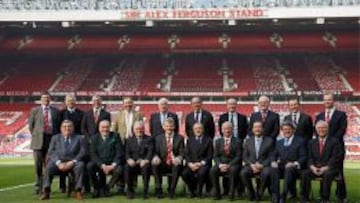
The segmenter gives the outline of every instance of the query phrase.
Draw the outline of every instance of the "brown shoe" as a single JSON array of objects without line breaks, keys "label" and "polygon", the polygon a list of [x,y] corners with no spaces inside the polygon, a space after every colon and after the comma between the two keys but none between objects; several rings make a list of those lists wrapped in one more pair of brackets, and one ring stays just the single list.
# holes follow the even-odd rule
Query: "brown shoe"
[{"label": "brown shoe", "polygon": [[49,192],[43,192],[39,199],[42,200],[46,200],[50,199],[50,197]]},{"label": "brown shoe", "polygon": [[79,191],[78,190],[75,194],[75,199],[78,200],[83,200],[83,194]]}]

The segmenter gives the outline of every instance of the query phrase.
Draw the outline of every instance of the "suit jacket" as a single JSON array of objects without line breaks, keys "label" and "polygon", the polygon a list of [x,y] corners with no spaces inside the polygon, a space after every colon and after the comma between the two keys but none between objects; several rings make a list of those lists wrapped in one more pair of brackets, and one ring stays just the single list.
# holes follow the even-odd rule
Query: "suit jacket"
[{"label": "suit jacket", "polygon": [[[113,130],[111,131],[118,133],[120,136],[123,143],[124,145],[125,143],[127,129],[126,126],[125,114],[126,115],[124,110],[123,110],[119,112],[118,112],[115,119],[113,123]],[[142,121],[143,119],[143,117],[141,113],[137,111],[134,111],[133,122],[133,123],[136,121]]]},{"label": "suit jacket", "polygon": [[[333,137],[335,138],[342,143],[344,142],[344,139],[343,139],[347,129],[347,117],[345,112],[341,111],[335,110],[330,120],[329,125],[329,132],[328,130],[329,137]],[[319,114],[316,116],[315,124],[316,123],[320,120],[325,120],[325,112],[323,112]]]},{"label": "suit jacket", "polygon": [[[298,121],[295,132],[295,136],[299,136],[303,138],[307,141],[311,139],[312,139],[313,133],[313,129],[312,118],[308,115],[304,113],[300,112],[300,117],[299,115]],[[289,121],[294,123],[293,119],[292,118],[292,114],[290,114],[284,117],[284,121]]]},{"label": "suit jacket", "polygon": [[[263,127],[264,131],[262,135],[267,136],[272,137],[274,144],[279,133],[279,124],[280,126],[279,119],[279,115],[276,113],[272,111],[268,110],[266,118],[265,123],[263,123]],[[255,112],[251,115],[250,119],[248,133],[249,135],[253,135],[252,131],[253,123],[256,121],[261,121],[261,113],[259,112]]]},{"label": "suit jacket", "polygon": [[276,144],[272,158],[272,161],[277,161],[281,162],[277,164],[284,166],[289,162],[293,162],[297,161],[302,169],[306,166],[307,156],[305,141],[302,137],[298,136],[294,136],[292,141],[290,145],[286,147],[284,145],[284,139],[278,140]]},{"label": "suit jacket", "polygon": [[[164,131],[161,122],[160,113],[153,113],[155,114],[151,114],[150,119],[149,125],[149,129],[151,136],[156,136],[164,133]],[[175,133],[178,134],[179,130],[179,122],[178,117],[175,113],[169,112],[167,114],[168,119],[169,117],[173,118],[173,119],[175,123]]]},{"label": "suit jacket", "polygon": [[[237,121],[238,131],[238,135],[240,139],[244,140],[247,134],[248,125],[247,118],[247,117],[239,113],[235,113],[237,114]],[[218,123],[219,131],[222,136],[221,127],[223,123],[229,121],[229,114],[228,112],[221,115],[220,115]]]},{"label": "suit jacket", "polygon": [[135,161],[139,160],[139,159],[152,161],[151,160],[154,152],[154,146],[151,137],[147,135],[143,135],[142,137],[141,135],[141,142],[139,146],[138,141],[136,137],[134,136],[126,140],[126,145],[125,150],[126,148],[126,152],[125,154],[126,160],[131,159],[133,159]]},{"label": "suit jacket", "polygon": [[66,151],[65,144],[65,137],[61,134],[57,134],[52,137],[48,151],[48,153],[50,157],[50,161],[54,162],[54,163],[59,160],[63,162],[74,160],[79,161],[83,161],[84,157],[86,156],[87,152],[85,145],[85,141],[82,135],[74,134],[73,134],[68,138],[70,138],[70,142],[69,151]]},{"label": "suit jacket", "polygon": [[[162,162],[166,161],[167,149],[166,139],[166,135],[165,134],[161,134],[161,135],[155,137],[155,148],[154,155],[156,155],[160,158]],[[182,159],[184,156],[184,141],[181,135],[177,134],[174,134],[173,139],[172,150],[174,157],[178,157],[179,155]]]},{"label": "suit jacket", "polygon": [[74,112],[71,112],[66,108],[60,111],[60,123],[65,120],[70,120],[73,122],[74,126],[74,133],[78,134],[82,134],[81,129],[81,123],[84,113],[83,111],[77,108],[75,108]]},{"label": "suit jacket", "polygon": [[211,166],[213,154],[213,144],[212,139],[207,136],[202,136],[200,146],[198,143],[195,136],[193,136],[188,138],[187,144],[185,150],[185,159],[187,163],[196,162],[200,162],[204,161],[207,166]]},{"label": "suit jacket", "polygon": [[95,162],[100,168],[102,164],[110,165],[109,164],[115,163],[118,165],[120,165],[124,163],[124,148],[121,141],[120,140],[119,136],[115,133],[111,132],[106,140],[104,140],[100,134],[96,134],[91,137],[90,152],[91,161]]},{"label": "suit jacket", "polygon": [[85,112],[81,123],[81,130],[82,134],[86,136],[87,139],[90,139],[92,135],[94,135],[98,133],[99,132],[98,129],[100,121],[105,120],[109,120],[107,121],[111,122],[111,114],[103,109],[101,109],[99,115],[98,122],[95,123],[94,117],[94,113],[93,109],[89,110],[90,111]]},{"label": "suit jacket", "polygon": [[[211,113],[207,111],[203,110],[202,109],[201,120],[202,125],[203,123],[204,129],[204,135],[208,136],[212,139],[215,135],[215,126],[213,117]],[[188,137],[193,136],[194,136],[192,127],[196,122],[194,116],[194,112],[190,112],[186,117],[185,126],[186,133]]]},{"label": "suit jacket", "polygon": [[240,139],[233,137],[231,139],[230,147],[230,151],[229,155],[226,155],[225,148],[225,140],[223,136],[215,141],[214,154],[214,159],[215,165],[224,164],[228,164],[231,166],[237,165],[241,165],[242,163],[242,144],[240,140]]},{"label": "suit jacket", "polygon": [[[43,132],[44,134],[44,118],[43,113],[42,106],[38,106],[31,109],[30,115],[28,120],[29,126],[29,130],[32,136],[30,148],[34,150],[38,150],[42,149],[43,145],[44,137]],[[58,134],[60,132],[59,127],[60,129],[60,118],[59,111],[54,107],[50,106],[49,109],[51,116],[52,135]]]},{"label": "suit jacket", "polygon": [[327,166],[331,169],[336,169],[340,170],[340,168],[342,164],[342,160],[341,149],[338,141],[336,138],[328,136],[326,139],[322,154],[323,155],[320,155],[319,146],[319,139],[313,139],[309,142],[308,147],[308,166],[313,165],[317,166],[318,167]]},{"label": "suit jacket", "polygon": [[247,139],[244,145],[243,160],[246,166],[247,165],[253,164],[257,162],[265,166],[269,166],[271,162],[271,157],[273,153],[274,146],[273,145],[273,141],[270,137],[266,136],[263,136],[263,140],[260,146],[259,154],[258,158],[256,157],[255,142],[255,138],[256,137],[252,136],[248,139]]}]

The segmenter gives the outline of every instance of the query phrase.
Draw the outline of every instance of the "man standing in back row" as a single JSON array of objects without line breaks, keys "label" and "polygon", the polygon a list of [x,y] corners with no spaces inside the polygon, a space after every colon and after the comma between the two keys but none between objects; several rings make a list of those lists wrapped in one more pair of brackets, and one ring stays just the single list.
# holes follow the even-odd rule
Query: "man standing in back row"
[{"label": "man standing in back row", "polygon": [[60,119],[59,111],[54,107],[50,106],[51,99],[50,94],[44,93],[41,97],[41,106],[36,107],[31,110],[29,119],[28,120],[29,126],[29,130],[32,136],[31,143],[30,147],[33,151],[36,178],[35,187],[35,194],[39,195],[42,188],[43,175],[45,168],[45,161],[49,146],[52,136],[59,133]]},{"label": "man standing in back row", "polygon": [[213,117],[211,113],[207,111],[202,108],[202,101],[200,97],[193,97],[191,100],[191,104],[193,111],[189,113],[186,117],[185,121],[185,125],[186,135],[189,137],[194,135],[193,129],[193,125],[198,122],[203,124],[204,130],[204,136],[208,136],[212,139],[214,138],[215,134],[215,126]]},{"label": "man standing in back row", "polygon": [[339,202],[345,202],[347,195],[344,173],[343,172],[343,162],[345,158],[345,154],[346,152],[345,148],[344,137],[346,133],[347,127],[347,116],[345,112],[337,110],[335,106],[335,102],[334,95],[330,93],[324,94],[323,98],[324,102],[325,110],[316,116],[315,124],[322,120],[328,123],[328,136],[336,139],[338,144],[340,145],[340,150],[342,162],[340,164],[342,180],[338,182],[336,192]]},{"label": "man standing in back row", "polygon": [[254,122],[260,121],[262,123],[263,129],[263,133],[262,131],[263,136],[272,138],[273,142],[273,144],[275,144],[277,137],[279,133],[279,124],[280,126],[279,119],[279,115],[273,111],[269,110],[270,104],[270,99],[266,96],[261,96],[258,101],[258,104],[259,112],[255,112],[251,115],[249,124],[248,133],[249,135],[253,135],[253,126]]}]

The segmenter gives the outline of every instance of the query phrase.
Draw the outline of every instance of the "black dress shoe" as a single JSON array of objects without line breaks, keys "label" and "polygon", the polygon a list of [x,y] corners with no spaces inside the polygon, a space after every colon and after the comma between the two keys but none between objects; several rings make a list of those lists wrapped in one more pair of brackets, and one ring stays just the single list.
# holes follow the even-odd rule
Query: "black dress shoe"
[{"label": "black dress shoe", "polygon": [[191,192],[190,195],[191,200],[192,199],[196,197],[196,196],[195,192]]},{"label": "black dress shoe", "polygon": [[215,195],[213,199],[214,200],[221,200],[222,198],[223,197],[219,194],[217,195]]},{"label": "black dress shoe", "polygon": [[172,199],[176,198],[175,197],[175,192],[173,191],[172,190],[169,194],[169,198]]},{"label": "black dress shoe", "polygon": [[163,193],[162,189],[156,189],[156,196],[158,199],[162,199],[164,196],[163,197]]},{"label": "black dress shoe", "polygon": [[134,199],[134,193],[133,192],[129,192],[128,190],[127,194],[127,198],[130,199]]},{"label": "black dress shoe", "polygon": [[148,199],[149,197],[148,193],[146,192],[144,192],[143,197],[143,199]]},{"label": "black dress shoe", "polygon": [[62,193],[66,193],[66,188],[60,188],[60,192]]},{"label": "black dress shoe", "polygon": [[125,195],[126,193],[125,192],[125,188],[123,187],[119,187],[117,191],[118,194],[121,195]]},{"label": "black dress shoe", "polygon": [[92,194],[92,198],[99,198],[100,196],[100,190],[94,190],[94,193]]}]

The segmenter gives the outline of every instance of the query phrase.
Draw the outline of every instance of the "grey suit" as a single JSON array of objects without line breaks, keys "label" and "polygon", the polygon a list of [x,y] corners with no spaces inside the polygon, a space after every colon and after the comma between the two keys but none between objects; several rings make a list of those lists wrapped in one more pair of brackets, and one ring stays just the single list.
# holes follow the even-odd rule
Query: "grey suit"
[{"label": "grey suit", "polygon": [[74,134],[70,136],[70,143],[67,148],[65,142],[66,141],[64,136],[60,134],[53,136],[50,144],[49,151],[51,154],[50,159],[47,165],[46,175],[44,182],[44,189],[48,189],[51,187],[51,183],[54,176],[62,172],[58,170],[57,162],[65,162],[73,160],[75,161],[74,167],[68,172],[74,173],[75,177],[76,184],[75,186],[77,190],[81,190],[83,183],[83,175],[85,166],[83,160],[86,154],[85,139],[80,135]]},{"label": "grey suit", "polygon": [[59,112],[55,107],[49,106],[49,110],[51,117],[51,133],[47,135],[44,131],[44,114],[42,106],[32,108],[28,121],[29,125],[29,129],[32,136],[30,148],[33,149],[34,163],[35,167],[36,181],[35,186],[35,190],[39,191],[42,187],[41,185],[42,183],[44,167],[45,160],[49,145],[52,135],[59,133],[60,120],[60,116]]},{"label": "grey suit", "polygon": [[243,183],[247,188],[250,194],[251,199],[255,196],[255,192],[250,178],[257,174],[253,173],[250,165],[258,162],[263,165],[263,169],[259,172],[260,178],[260,186],[257,192],[259,197],[261,197],[265,188],[266,184],[270,178],[270,168],[271,156],[273,152],[273,139],[268,136],[263,136],[263,139],[261,143],[259,151],[258,156],[256,155],[255,142],[255,138],[256,137],[252,136],[246,140],[245,145],[244,143],[243,160],[245,165],[241,171],[241,179]]}]

